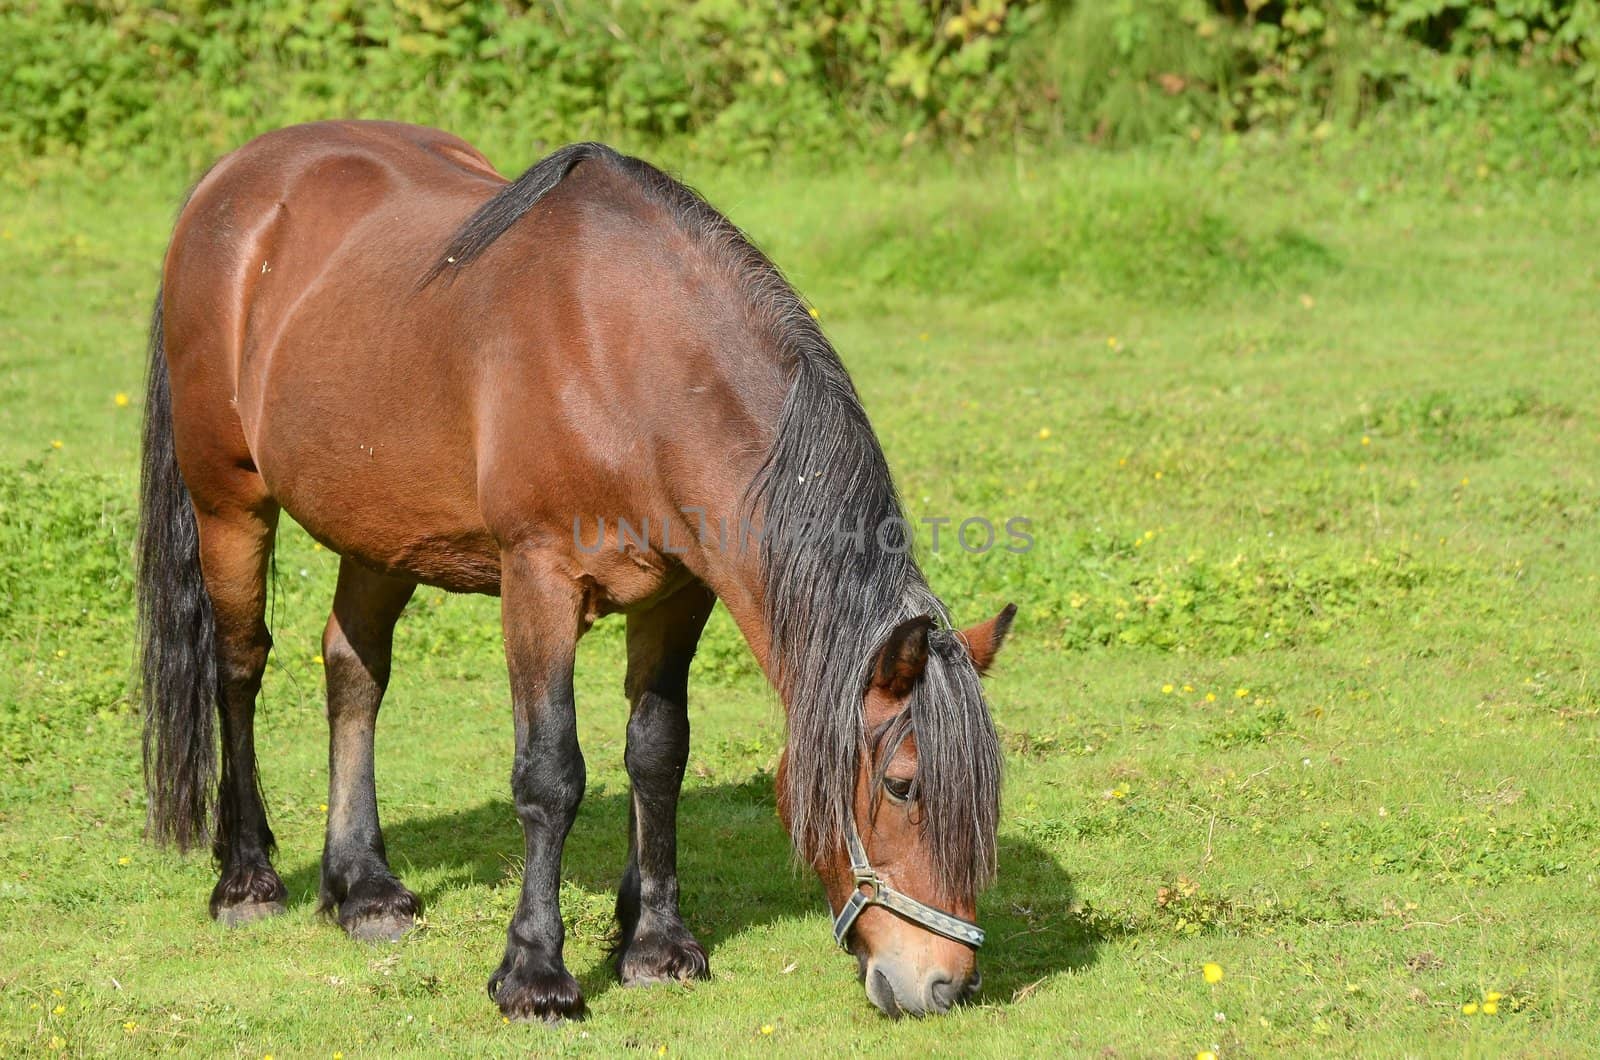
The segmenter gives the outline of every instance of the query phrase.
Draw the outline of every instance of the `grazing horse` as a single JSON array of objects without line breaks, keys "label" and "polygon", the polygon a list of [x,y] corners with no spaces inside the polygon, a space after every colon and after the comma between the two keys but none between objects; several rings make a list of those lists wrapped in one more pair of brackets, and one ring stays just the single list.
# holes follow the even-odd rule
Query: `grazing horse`
[{"label": "grazing horse", "polygon": [[183,848],[209,837],[221,871],[209,909],[225,925],[284,911],[257,771],[252,718],[271,643],[263,609],[280,510],[342,558],[323,645],[330,733],[328,807],[320,903],[356,939],[397,939],[419,915],[419,900],[391,872],[379,824],[373,772],[374,726],[390,673],[392,630],[418,583],[500,597],[514,720],[513,800],[525,834],[525,878],[490,994],[508,1017],[555,1019],[583,1014],[583,995],[563,962],[559,858],[586,784],[572,692],[576,643],[600,615],[626,614],[630,850],[617,895],[618,973],[625,984],[706,977],[708,957],[680,916],[675,817],[689,746],[686,686],[692,656],[715,599],[723,601],[784,703],[788,736],[778,772],[779,808],[800,857],[816,869],[872,1001],[889,1015],[941,1012],[977,990],[975,896],[993,872],[1001,755],[978,679],[999,649],[1015,609],[957,633],[909,553],[909,535],[882,451],[841,362],[779,271],[706,201],[656,168],[595,143],[563,147],[509,183],[470,145],[439,131],[393,123],[327,122],[273,131],[225,157],[196,185],[175,224],[152,321],[138,549],[145,757],[151,835]]}]

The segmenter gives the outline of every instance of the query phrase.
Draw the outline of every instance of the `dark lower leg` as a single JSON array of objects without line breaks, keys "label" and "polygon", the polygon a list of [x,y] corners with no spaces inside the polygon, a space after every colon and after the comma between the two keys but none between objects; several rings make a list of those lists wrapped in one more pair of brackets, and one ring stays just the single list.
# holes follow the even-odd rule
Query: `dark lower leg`
[{"label": "dark lower leg", "polygon": [[321,908],[336,914],[340,924],[353,937],[368,941],[394,940],[411,927],[420,909],[418,899],[390,872],[379,822],[374,779],[374,737],[376,720],[390,672],[393,628],[414,590],[414,584],[372,573],[345,559],[341,565],[333,610],[322,638],[330,725],[328,814],[321,880]]},{"label": "dark lower leg", "polygon": [[221,676],[221,714],[222,760],[217,826],[213,849],[221,871],[210,900],[211,916],[232,926],[284,911],[287,892],[269,860],[276,843],[268,824],[258,779],[253,733],[254,709],[271,641],[262,630],[258,643],[218,649],[226,653]]},{"label": "dark lower leg", "polygon": [[259,786],[253,731],[254,712],[272,640],[264,622],[265,579],[276,516],[276,509],[261,515],[237,515],[227,520],[212,516],[200,518],[201,557],[216,624],[221,732],[221,777],[213,850],[221,871],[210,900],[210,915],[227,925],[242,923],[284,911],[287,892],[269,860],[274,844]]},{"label": "dark lower leg", "polygon": [[617,908],[620,936],[618,971],[623,983],[638,984],[709,976],[707,954],[684,924],[679,909],[676,822],[678,801],[689,750],[690,730],[687,712],[687,679],[694,648],[715,600],[707,590],[695,585],[646,613],[630,617],[628,691],[633,707],[628,727],[625,760],[631,783],[629,864],[619,889]]},{"label": "dark lower leg", "polygon": [[508,553],[503,560],[502,591],[503,620],[517,734],[511,789],[525,838],[525,868],[521,895],[508,932],[505,956],[488,983],[489,992],[509,1018],[554,1020],[580,1016],[585,1011],[581,991],[562,961],[564,934],[559,905],[562,848],[585,789],[585,767],[577,739],[572,680],[574,653],[580,626],[579,601],[570,584],[541,565],[536,555]]}]

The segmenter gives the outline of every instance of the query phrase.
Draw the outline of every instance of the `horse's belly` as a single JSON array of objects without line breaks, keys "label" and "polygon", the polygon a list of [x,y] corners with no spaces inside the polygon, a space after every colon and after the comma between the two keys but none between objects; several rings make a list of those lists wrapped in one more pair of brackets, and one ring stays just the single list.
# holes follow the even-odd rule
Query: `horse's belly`
[{"label": "horse's belly", "polygon": [[[470,451],[464,440],[437,438],[420,429],[409,436],[388,431],[315,430],[290,411],[293,406],[281,406],[280,421],[256,437],[257,466],[275,500],[320,543],[373,569],[454,591],[498,593],[500,576],[500,549],[478,508]],[[424,419],[416,407],[393,406],[392,421],[421,427]]]}]

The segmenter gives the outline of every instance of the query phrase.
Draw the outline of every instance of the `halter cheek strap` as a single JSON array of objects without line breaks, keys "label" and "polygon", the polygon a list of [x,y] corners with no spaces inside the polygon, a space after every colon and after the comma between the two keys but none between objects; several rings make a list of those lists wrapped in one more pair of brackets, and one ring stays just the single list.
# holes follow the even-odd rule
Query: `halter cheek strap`
[{"label": "halter cheek strap", "polygon": [[846,839],[856,887],[835,920],[834,931],[836,943],[845,949],[848,933],[856,920],[867,907],[875,905],[883,907],[905,919],[937,934],[977,949],[983,944],[986,933],[974,923],[934,908],[894,889],[881,878],[869,862],[852,820]]}]

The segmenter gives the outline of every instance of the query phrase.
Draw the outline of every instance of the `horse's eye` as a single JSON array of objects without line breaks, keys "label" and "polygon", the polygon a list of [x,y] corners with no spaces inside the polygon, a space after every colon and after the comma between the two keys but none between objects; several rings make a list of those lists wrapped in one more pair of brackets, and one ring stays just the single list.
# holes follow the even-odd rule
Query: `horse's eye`
[{"label": "horse's eye", "polygon": [[883,784],[886,793],[894,802],[905,802],[911,794],[912,780],[885,776]]}]

